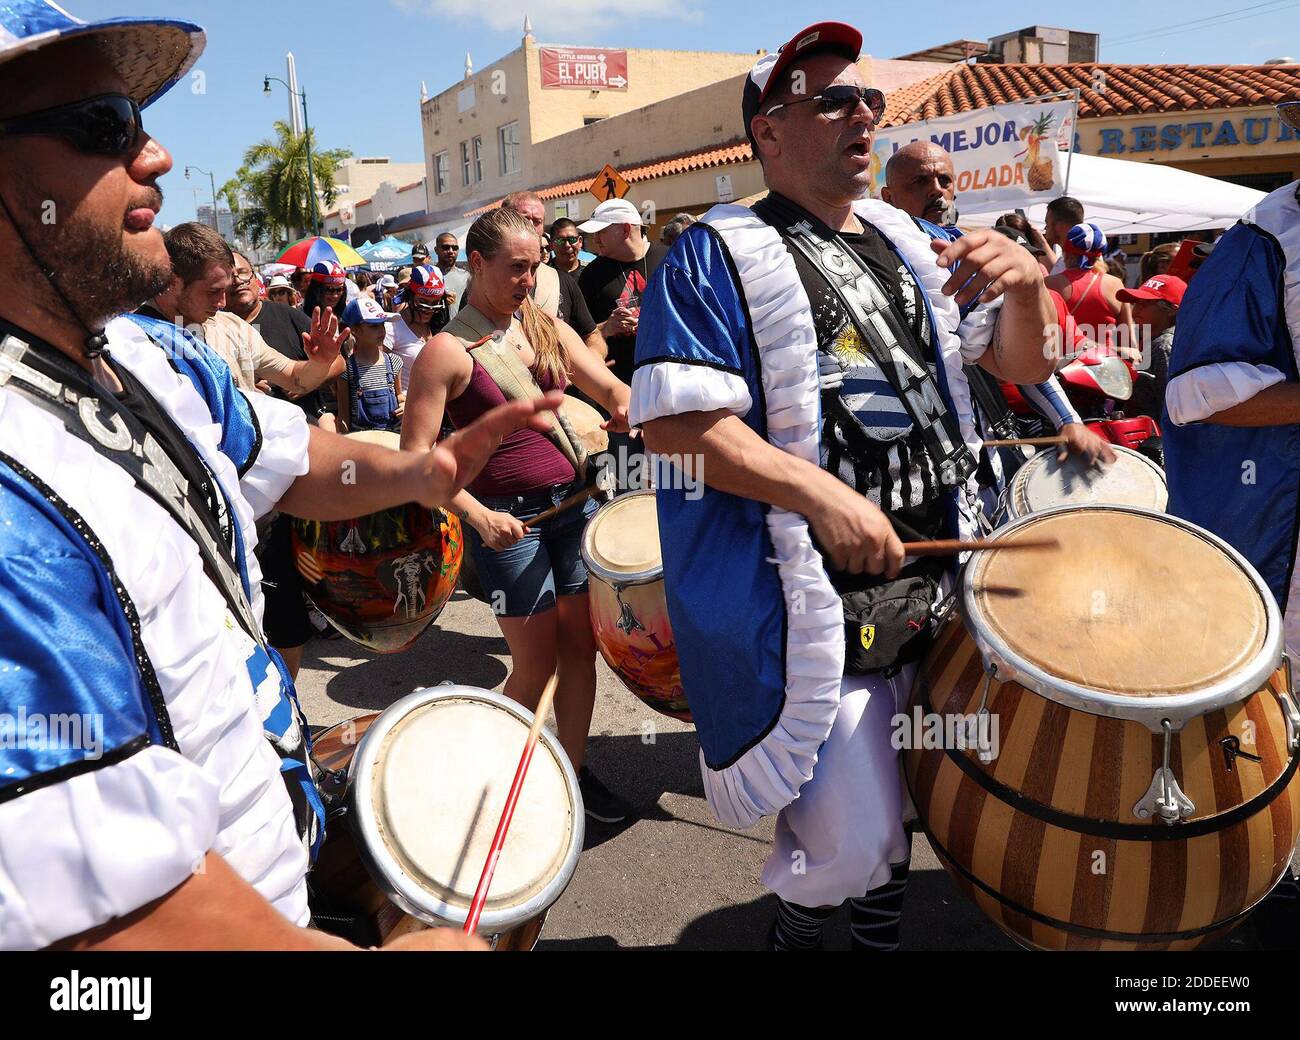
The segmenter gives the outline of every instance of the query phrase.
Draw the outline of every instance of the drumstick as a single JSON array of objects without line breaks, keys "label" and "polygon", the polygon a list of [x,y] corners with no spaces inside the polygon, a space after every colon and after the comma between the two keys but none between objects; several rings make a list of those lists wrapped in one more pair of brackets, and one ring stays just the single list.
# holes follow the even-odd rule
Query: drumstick
[{"label": "drumstick", "polygon": [[534,714],[534,718],[481,875],[472,900],[468,916],[463,929],[465,934],[472,934],[476,931],[488,894],[490,886],[522,788],[544,721],[548,715],[558,682],[558,673],[553,673],[546,684]]},{"label": "drumstick", "polygon": [[1063,445],[1067,443],[1067,439],[1063,434],[1058,436],[997,440],[983,440],[983,446],[987,448],[998,447],[1041,446],[1056,445]]},{"label": "drumstick", "polygon": [[1054,548],[1059,547],[1059,541],[1054,538],[1042,538],[1038,539],[1022,539],[1007,542],[991,540],[960,540],[956,539],[909,542],[902,543],[905,553],[910,556],[934,556],[949,555],[969,551],[995,551]]},{"label": "drumstick", "polygon": [[564,499],[559,504],[544,511],[522,525],[526,529],[541,523],[597,494],[603,493],[604,489],[597,485],[593,485]]}]

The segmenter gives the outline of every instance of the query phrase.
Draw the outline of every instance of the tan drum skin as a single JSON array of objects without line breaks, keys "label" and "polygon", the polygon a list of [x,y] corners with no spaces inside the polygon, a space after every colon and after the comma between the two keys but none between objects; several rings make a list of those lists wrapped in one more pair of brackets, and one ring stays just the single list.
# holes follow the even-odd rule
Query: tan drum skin
[{"label": "tan drum skin", "polygon": [[[313,893],[328,900],[329,910],[359,915],[370,930],[367,941],[382,942],[435,925],[457,927],[464,920],[528,730],[512,713],[498,709],[503,696],[457,686],[430,702],[401,709],[374,756],[369,801],[358,800],[355,755],[364,738],[384,713],[373,713],[329,728],[314,738],[312,759],[320,792],[331,811],[326,840],[308,879]],[[532,901],[539,911],[513,915],[517,923],[490,936],[493,950],[532,950],[540,935],[547,911],[572,874],[583,837],[581,797],[571,770],[551,734],[545,733],[533,760],[490,891],[485,919]],[[407,882],[428,893],[432,902],[446,902],[448,917],[399,905],[381,870],[399,871]],[[380,841],[388,850],[387,868],[377,866],[385,861],[366,850],[367,841]]]},{"label": "tan drum skin", "polygon": [[[917,675],[910,712],[915,731],[916,713],[975,716],[982,702],[997,720],[997,757],[983,762],[976,747],[927,747],[915,739],[903,753],[907,782],[930,841],[953,880],[997,924],[1023,946],[1052,949],[1189,949],[1223,933],[1267,894],[1287,867],[1300,825],[1300,788],[1284,702],[1286,672],[1266,629],[1280,620],[1261,599],[1261,582],[1194,526],[1152,513],[1098,508],[1034,515],[998,537],[1057,536],[1060,551],[980,554],[971,562],[963,588],[965,621],[950,617]],[[1203,688],[1261,668],[1277,670],[1230,703],[1188,715],[1170,737],[1170,770],[1194,809],[1172,824],[1136,816],[1162,764],[1166,737],[1149,724],[1166,706]],[[990,638],[1011,644],[1034,667],[1056,674],[1120,705],[1106,712],[1081,710],[1029,688],[1040,681],[992,678],[983,702]],[[1101,589],[1111,605],[1093,619],[1094,590]],[[1129,702],[1147,721],[1112,716]]]},{"label": "tan drum skin", "polygon": [[604,659],[628,689],[651,708],[682,721],[691,722],[666,604],[654,491],[645,490],[624,495],[601,507],[589,523],[583,537],[582,555],[589,573],[590,614],[596,641]]},{"label": "tan drum skin", "polygon": [[608,447],[608,433],[600,427],[606,420],[597,409],[578,398],[567,393],[559,409],[574,430],[589,455],[595,455],[605,451]]},{"label": "tan drum skin", "polygon": [[1053,508],[1099,504],[1125,505],[1162,512],[1167,508],[1168,494],[1166,478],[1159,466],[1138,452],[1119,445],[1111,445],[1117,456],[1115,463],[1104,466],[1094,466],[1080,460],[1079,456],[1072,454],[1062,463],[1055,449],[1040,451],[1016,472],[1007,491],[1007,515],[1012,519]]}]

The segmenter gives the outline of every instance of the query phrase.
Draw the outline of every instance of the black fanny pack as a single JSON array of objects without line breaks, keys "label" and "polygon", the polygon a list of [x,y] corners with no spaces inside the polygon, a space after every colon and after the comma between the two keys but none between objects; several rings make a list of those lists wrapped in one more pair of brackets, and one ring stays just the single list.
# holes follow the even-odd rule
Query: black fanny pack
[{"label": "black fanny pack", "polygon": [[883,581],[873,576],[830,572],[831,581],[841,596],[845,623],[845,653],[844,674],[852,676],[873,674],[894,675],[905,665],[921,658],[929,648],[942,615],[937,609],[940,596],[940,585],[945,569],[941,561],[927,559],[911,563],[898,578]]}]

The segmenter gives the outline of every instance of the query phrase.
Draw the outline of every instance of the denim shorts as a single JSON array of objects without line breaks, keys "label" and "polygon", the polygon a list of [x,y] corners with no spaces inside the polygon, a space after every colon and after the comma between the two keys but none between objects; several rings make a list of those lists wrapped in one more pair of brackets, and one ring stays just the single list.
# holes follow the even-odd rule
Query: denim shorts
[{"label": "denim shorts", "polygon": [[[487,547],[476,530],[465,524],[466,536],[481,586],[498,616],[527,618],[556,606],[556,597],[581,593],[587,589],[587,572],[581,554],[581,541],[587,522],[597,509],[597,503],[590,498],[581,506],[574,506],[526,531],[523,540],[500,551]],[[486,508],[508,513],[525,522],[583,488],[581,481],[519,496],[475,496]]]}]

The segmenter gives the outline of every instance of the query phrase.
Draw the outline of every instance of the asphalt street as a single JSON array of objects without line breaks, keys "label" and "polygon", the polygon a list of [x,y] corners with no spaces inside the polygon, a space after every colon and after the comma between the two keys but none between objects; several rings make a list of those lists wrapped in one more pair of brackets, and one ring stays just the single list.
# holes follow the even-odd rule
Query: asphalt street
[{"label": "asphalt street", "polygon": [[[599,660],[598,689],[588,764],[610,788],[636,806],[637,818],[616,826],[588,821],[585,849],[571,884],[551,911],[539,949],[564,950],[648,949],[761,950],[774,912],[774,899],[757,880],[772,843],[773,825],[770,819],[747,831],[732,830],[714,821],[703,796],[694,729],[644,707]],[[508,675],[508,649],[488,607],[458,590],[436,623],[407,652],[378,656],[342,639],[314,639],[307,648],[298,685],[304,711],[312,726],[326,726],[383,708],[413,689],[446,681],[499,691]],[[902,929],[905,950],[1013,950],[1017,948],[951,884],[922,835],[917,835]],[[847,916],[842,912],[827,926],[826,949],[848,949]],[[1248,924],[1217,945],[1227,949],[1255,948],[1254,934]]]}]

